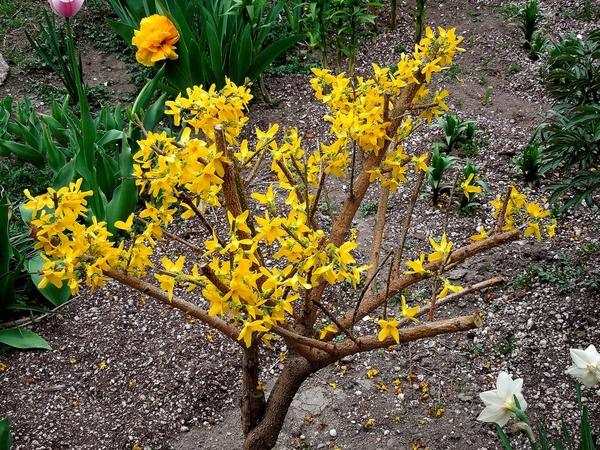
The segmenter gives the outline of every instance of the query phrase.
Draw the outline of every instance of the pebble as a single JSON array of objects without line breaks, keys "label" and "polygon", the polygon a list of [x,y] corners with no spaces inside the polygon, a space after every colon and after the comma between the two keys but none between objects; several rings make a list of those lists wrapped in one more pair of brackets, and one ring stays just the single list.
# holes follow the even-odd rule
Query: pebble
[{"label": "pebble", "polygon": [[180,429],[181,432],[189,432],[189,427],[185,426],[181,426]]},{"label": "pebble", "polygon": [[329,431],[329,435],[334,438],[337,436],[337,432],[336,429],[332,429]]},{"label": "pebble", "polygon": [[8,65],[0,53],[0,85],[2,85],[8,76],[10,70]]}]

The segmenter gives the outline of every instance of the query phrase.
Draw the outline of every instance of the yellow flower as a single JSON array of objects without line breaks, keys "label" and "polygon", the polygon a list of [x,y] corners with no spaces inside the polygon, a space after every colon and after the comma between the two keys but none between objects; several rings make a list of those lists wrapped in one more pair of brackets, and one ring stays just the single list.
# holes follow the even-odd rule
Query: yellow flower
[{"label": "yellow flower", "polygon": [[415,172],[417,172],[420,170],[427,172],[428,168],[426,161],[429,155],[429,154],[425,153],[419,157],[413,156],[411,161],[414,165]]},{"label": "yellow flower", "polygon": [[406,265],[410,267],[413,270],[409,271],[405,271],[404,273],[407,274],[421,274],[423,275],[429,272],[427,270],[423,268],[423,266],[425,255],[421,254],[419,258],[419,260],[406,262]]},{"label": "yellow flower", "polygon": [[141,20],[140,26],[140,30],[135,30],[135,35],[132,40],[132,44],[138,47],[136,58],[138,62],[146,66],[153,66],[158,61],[166,59],[175,59],[179,56],[175,53],[175,45],[178,41],[180,36],[177,30],[173,24],[167,17],[155,14]]},{"label": "yellow flower", "polygon": [[479,234],[471,236],[470,240],[475,241],[484,240],[488,238],[489,236],[485,230],[485,227],[482,225],[478,227]]},{"label": "yellow flower", "polygon": [[337,333],[338,331],[335,325],[328,325],[321,330],[320,335],[320,339],[323,339],[328,333],[329,332],[333,333]]},{"label": "yellow flower", "polygon": [[371,379],[378,375],[379,373],[378,369],[372,368],[367,372],[367,376],[370,380]]},{"label": "yellow flower", "polygon": [[442,237],[441,242],[438,244],[433,238],[429,238],[431,244],[435,251],[428,256],[428,261],[430,262],[438,260],[445,260],[450,252],[452,246],[452,242],[447,242],[446,236],[445,232]]},{"label": "yellow flower", "polygon": [[242,340],[243,339],[246,346],[248,349],[252,343],[252,332],[254,331],[263,332],[269,330],[263,325],[264,321],[262,320],[256,320],[254,321],[244,321],[244,325],[239,335],[238,340]]},{"label": "yellow flower", "polygon": [[441,298],[445,297],[448,293],[449,291],[456,292],[457,292],[463,289],[462,287],[452,285],[448,279],[443,279],[444,284],[443,287],[442,291],[437,295],[437,298]]},{"label": "yellow flower", "polygon": [[472,182],[474,177],[474,173],[471,173],[467,179],[462,183],[461,184],[460,188],[462,189],[464,194],[469,201],[470,199],[470,193],[481,193],[481,187],[471,185],[470,183]]},{"label": "yellow flower", "polygon": [[557,223],[556,219],[553,219],[551,225],[546,227],[546,231],[547,231],[549,237],[551,238],[554,236]]},{"label": "yellow flower", "polygon": [[115,227],[122,230],[126,231],[130,231],[133,224],[134,214],[135,213],[131,213],[126,222],[120,221],[116,221],[114,224]]},{"label": "yellow flower", "polygon": [[390,334],[399,345],[400,338],[399,340],[399,333],[397,328],[398,324],[398,320],[394,319],[390,319],[384,320],[383,319],[378,322],[381,328],[381,330],[378,335],[378,341],[384,341]]},{"label": "yellow flower", "polygon": [[266,194],[253,193],[252,192],[251,197],[255,199],[260,203],[266,205],[271,208],[275,206],[275,194],[273,190],[273,184],[270,184]]},{"label": "yellow flower", "polygon": [[420,306],[418,305],[414,307],[410,308],[407,307],[406,300],[404,296],[403,295],[401,296],[402,302],[401,311],[400,316],[404,318],[408,318],[413,321],[418,323],[419,322],[415,317],[414,319],[414,315],[418,313],[420,309]]}]

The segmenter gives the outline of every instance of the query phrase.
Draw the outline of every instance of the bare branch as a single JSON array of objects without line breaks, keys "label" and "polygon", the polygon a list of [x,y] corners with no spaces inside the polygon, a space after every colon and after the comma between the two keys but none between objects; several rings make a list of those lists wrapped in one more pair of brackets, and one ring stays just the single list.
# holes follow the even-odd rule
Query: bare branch
[{"label": "bare branch", "polygon": [[104,270],[105,275],[144,294],[151,296],[166,305],[174,307],[200,320],[210,326],[222,332],[240,345],[244,345],[237,340],[239,336],[239,330],[234,326],[215,316],[209,316],[205,310],[194,304],[175,296],[170,300],[168,294],[155,286],[149,283],[129,275],[117,269]]}]

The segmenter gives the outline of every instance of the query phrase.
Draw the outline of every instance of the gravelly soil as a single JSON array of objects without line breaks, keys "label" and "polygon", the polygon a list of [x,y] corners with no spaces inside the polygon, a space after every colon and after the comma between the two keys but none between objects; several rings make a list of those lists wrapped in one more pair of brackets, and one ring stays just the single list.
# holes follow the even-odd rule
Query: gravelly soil
[{"label": "gravelly soil", "polygon": [[[570,362],[568,348],[600,344],[599,290],[584,286],[585,280],[598,279],[600,262],[598,214],[584,207],[560,217],[556,238],[549,242],[525,240],[476,258],[448,274],[452,281],[464,286],[501,274],[509,281],[506,285],[462,298],[456,303],[437,310],[438,318],[481,312],[484,327],[464,335],[448,335],[396,348],[350,358],[311,377],[302,388],[286,420],[277,448],[407,449],[422,444],[432,449],[501,449],[493,427],[475,421],[483,406],[476,395],[490,388],[500,370],[524,378],[524,392],[532,420],[544,420],[553,435],[557,437],[562,415],[573,430],[577,418],[574,383],[564,372]],[[242,445],[238,401],[240,359],[235,345],[207,327],[121,286],[111,284],[107,289],[76,297],[64,309],[69,314],[42,319],[34,328],[53,346],[52,352],[3,352],[0,359],[7,367],[0,375],[0,415],[10,414],[16,449],[132,449],[136,443],[144,449],[236,449]],[[509,160],[519,153],[550,106],[538,77],[544,61],[531,62],[519,45],[520,31],[508,24],[501,11],[504,2],[489,0],[468,2],[453,0],[429,3],[428,24],[456,28],[467,51],[456,59],[456,70],[443,75],[441,84],[451,92],[452,113],[477,122],[481,141],[480,154],[472,158],[488,176],[489,198],[505,191],[512,178],[527,194],[543,202],[544,192],[524,187]],[[270,93],[281,101],[276,109],[257,104],[251,106],[249,130],[278,122],[283,126],[297,125],[309,148],[329,130],[322,118],[327,110],[313,99],[307,75],[290,75],[270,78]],[[359,72],[368,73],[371,60],[383,66],[395,63],[401,46],[412,48],[411,5],[401,4],[398,31],[387,30],[387,8],[382,9],[377,43],[367,42],[359,58]],[[576,9],[577,2],[543,1],[543,29],[552,39],[569,32],[585,35],[598,26],[598,17],[588,23],[565,14]],[[421,200],[410,233],[409,259],[441,230],[446,212]],[[492,226],[491,207],[485,205],[468,216],[449,215],[448,236],[458,244],[466,244],[478,225]],[[392,198],[386,246],[394,245],[409,193]],[[421,153],[442,136],[440,130],[425,128],[406,145],[406,153]],[[374,218],[358,213],[359,256],[366,257]],[[279,357],[285,349],[281,345],[269,354],[262,372],[268,389],[281,369]],[[583,392],[590,407],[593,430],[600,431],[599,399],[590,389]],[[0,97],[18,94],[19,74],[14,71],[7,85],[0,87]],[[200,243],[202,236],[194,222],[178,224],[183,233]],[[91,66],[88,77],[111,80],[118,68],[108,73],[100,66]],[[165,254],[180,251],[175,243],[167,242],[160,247]],[[482,98],[488,85],[493,87],[491,104],[484,105]],[[344,190],[343,184],[329,194],[334,202]],[[372,367],[380,372],[373,379],[366,377]],[[428,287],[414,286],[413,296]],[[512,65],[519,65],[520,72],[508,72]],[[366,200],[378,201],[375,190]],[[364,328],[375,327],[367,319]]]}]

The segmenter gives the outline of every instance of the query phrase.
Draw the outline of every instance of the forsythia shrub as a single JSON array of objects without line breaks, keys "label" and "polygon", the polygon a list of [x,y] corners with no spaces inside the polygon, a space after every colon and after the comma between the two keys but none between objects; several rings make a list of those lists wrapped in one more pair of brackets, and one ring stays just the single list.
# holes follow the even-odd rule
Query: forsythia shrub
[{"label": "forsythia shrub", "polygon": [[[422,120],[430,121],[448,109],[444,102],[447,91],[431,93],[428,87],[432,74],[451,64],[460,42],[453,31],[440,28],[437,35],[429,28],[412,56],[403,54],[395,71],[373,65],[373,78],[335,76],[327,70],[315,70],[311,83],[318,99],[329,105],[332,141],[306,153],[297,129],[287,129],[280,138],[278,124],[266,131],[256,130],[258,141],[253,147],[239,135],[248,118],[243,114],[251,98],[248,88],[227,82],[223,89],[193,87],[167,103],[167,111],[183,129],[179,136],[148,131],[135,156],[134,175],[140,192],[149,199],[138,213],[114,225],[129,234],[129,241],[114,242],[104,223],[87,216],[86,199],[91,193],[81,191],[81,179],[68,187],[31,199],[24,207],[33,210],[32,232],[45,260],[42,284],[62,285],[65,281],[76,294],[82,281],[92,288],[101,287],[111,278],[186,311],[240,343],[244,355],[242,401],[245,448],[272,448],[294,394],[306,377],[344,356],[446,332],[466,330],[479,324],[476,316],[418,326],[412,334],[399,330],[419,313],[419,306],[408,307],[405,297],[396,315],[387,306],[378,322],[381,331],[362,337],[353,332],[356,321],[374,311],[407,286],[430,277],[442,283],[437,299],[462,289],[443,277],[444,266],[462,261],[476,253],[519,238],[519,219],[527,224],[525,233],[540,236],[540,222],[547,214],[538,206],[528,202],[515,189],[503,200],[499,197],[496,202],[499,227],[494,231],[481,230],[470,247],[454,251],[444,233],[440,242],[430,239],[434,251],[406,264],[411,270],[395,272],[384,292],[368,294],[351,309],[338,314],[321,301],[325,286],[347,281],[356,289],[369,266],[360,265],[351,254],[357,246],[356,233],[350,232],[353,218],[368,187],[378,181],[394,193],[408,179],[404,176],[410,166],[423,175],[430,155],[412,156],[404,154],[402,143]],[[179,238],[198,258],[191,262],[184,256],[161,259],[162,268],[155,268],[151,256],[181,207],[184,220],[196,216],[210,235],[201,249]],[[285,368],[266,405],[259,380],[257,346],[261,341],[268,347],[274,337],[282,337],[295,354],[287,358]],[[329,234],[317,223],[316,214],[327,177],[349,177],[351,190]],[[276,181],[265,190],[248,195],[247,190],[261,165],[269,161]],[[206,208],[224,208],[228,225],[226,230],[216,229],[205,216]],[[176,286],[186,286],[188,292],[200,288],[202,295],[194,298],[197,304],[174,295]],[[142,279],[151,270],[161,289]],[[332,342],[337,335],[346,340]]]}]

